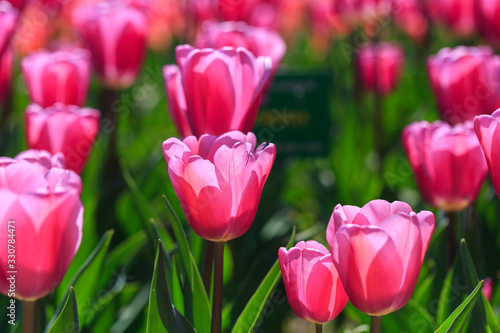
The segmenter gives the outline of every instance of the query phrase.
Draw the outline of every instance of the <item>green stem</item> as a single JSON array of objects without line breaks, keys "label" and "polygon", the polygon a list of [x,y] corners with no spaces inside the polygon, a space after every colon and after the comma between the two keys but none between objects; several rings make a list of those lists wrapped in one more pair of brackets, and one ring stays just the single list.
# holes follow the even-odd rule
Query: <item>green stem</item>
[{"label": "green stem", "polygon": [[370,333],[381,333],[381,330],[382,316],[371,316],[370,319]]},{"label": "green stem", "polygon": [[213,291],[212,312],[211,333],[222,333],[222,311],[223,289],[223,262],[224,248],[225,242],[215,242],[214,245],[214,278]]},{"label": "green stem", "polygon": [[315,324],[316,328],[316,333],[322,333],[323,329],[322,331],[322,324],[317,323]]},{"label": "green stem", "polygon": [[204,258],[202,278],[205,289],[207,293],[207,295],[210,295],[210,289],[212,276],[212,272],[214,255],[214,242],[210,241],[207,240],[205,246],[205,253]]},{"label": "green stem", "polygon": [[22,333],[36,333],[40,332],[40,318],[37,314],[37,301],[22,301]]},{"label": "green stem", "polygon": [[448,225],[448,267],[451,267],[455,259],[456,255],[456,231],[457,217],[457,213],[455,212],[448,212],[447,214],[449,222]]}]

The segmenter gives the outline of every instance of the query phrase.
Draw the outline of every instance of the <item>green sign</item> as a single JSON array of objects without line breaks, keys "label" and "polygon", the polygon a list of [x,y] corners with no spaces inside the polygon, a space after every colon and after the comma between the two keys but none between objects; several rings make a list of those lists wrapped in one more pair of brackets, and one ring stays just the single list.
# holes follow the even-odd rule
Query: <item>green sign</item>
[{"label": "green sign", "polygon": [[262,104],[257,117],[254,132],[260,142],[271,142],[276,145],[278,157],[292,156],[315,156],[328,154],[330,142],[330,123],[329,95],[331,91],[333,78],[330,71],[300,71],[284,70],[277,73],[269,90],[263,97]]}]

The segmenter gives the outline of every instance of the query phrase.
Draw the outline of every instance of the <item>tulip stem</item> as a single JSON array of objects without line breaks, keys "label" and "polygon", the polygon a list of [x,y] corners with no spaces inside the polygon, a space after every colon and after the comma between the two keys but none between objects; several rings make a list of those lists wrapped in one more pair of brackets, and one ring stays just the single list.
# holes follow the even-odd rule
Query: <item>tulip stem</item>
[{"label": "tulip stem", "polygon": [[455,212],[449,212],[447,213],[448,219],[448,267],[452,266],[456,256],[456,231],[457,217],[457,213]]},{"label": "tulip stem", "polygon": [[35,301],[29,302],[31,301],[22,301],[22,333],[36,333],[40,332],[40,318],[37,314],[37,302]]},{"label": "tulip stem", "polygon": [[207,293],[207,295],[210,295],[210,291],[212,275],[213,262],[214,258],[214,242],[206,240],[205,249],[203,268],[202,278],[205,289]]},{"label": "tulip stem", "polygon": [[322,328],[322,324],[317,323],[315,324],[316,328],[316,333],[321,333],[323,332]]},{"label": "tulip stem", "polygon": [[212,312],[211,333],[221,333],[222,329],[222,311],[223,289],[223,262],[224,248],[225,242],[215,242],[214,245],[214,280],[213,289]]},{"label": "tulip stem", "polygon": [[371,316],[370,319],[370,333],[381,333],[381,330],[382,316]]}]

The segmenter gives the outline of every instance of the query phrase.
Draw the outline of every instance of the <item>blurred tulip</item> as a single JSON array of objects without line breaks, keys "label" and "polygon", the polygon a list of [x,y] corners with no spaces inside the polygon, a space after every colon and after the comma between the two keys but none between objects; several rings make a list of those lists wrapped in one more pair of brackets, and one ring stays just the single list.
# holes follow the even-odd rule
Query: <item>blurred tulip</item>
[{"label": "blurred tulip", "polygon": [[163,143],[163,152],[167,163],[170,179],[188,221],[196,234],[205,239],[217,242],[224,242],[241,236],[250,228],[256,213],[262,190],[275,158],[276,150],[274,144],[262,145],[255,149],[257,139],[253,133],[244,134],[234,130],[219,137],[211,135],[202,135],[198,140],[195,136],[190,136],[181,141],[176,138],[170,138]]},{"label": "blurred tulip", "polygon": [[23,74],[32,102],[36,103],[44,107],[50,106],[56,103],[81,106],[85,104],[89,84],[90,74],[90,55],[88,51],[83,49],[75,49],[71,51],[59,51],[51,52],[44,50],[34,53],[26,57],[22,61],[22,68]]},{"label": "blurred tulip", "polygon": [[169,111],[181,134],[185,135],[189,132],[185,124],[189,124],[190,132],[199,137],[203,134],[221,135],[226,132],[233,130],[248,132],[253,129],[264,87],[270,75],[272,67],[272,60],[267,57],[255,57],[244,48],[196,49],[188,45],[181,45],[176,48],[176,54],[178,66],[173,65],[165,66],[163,70],[169,103]]},{"label": "blurred tulip", "polygon": [[500,46],[500,20],[498,19],[500,16],[500,0],[475,0],[476,9],[475,11],[476,15],[476,19],[477,27],[482,36],[490,43],[494,44],[496,47]]},{"label": "blurred tulip", "polygon": [[[0,239],[5,248],[0,254],[0,292],[6,296],[10,288],[9,271],[15,270],[15,298],[24,301],[34,301],[48,294],[58,286],[81,243],[83,220],[83,206],[80,200],[81,186],[80,177],[72,171],[63,169],[65,159],[59,154],[52,156],[47,151],[27,151],[14,158],[0,157],[0,194],[2,202],[0,206]],[[15,267],[10,266],[7,248],[7,242],[15,246]],[[8,233],[8,223],[14,227],[14,234]]]},{"label": "blurred tulip", "polygon": [[425,13],[425,9],[421,0],[394,0],[394,9],[393,14],[395,25],[402,30],[411,38],[416,42],[422,42],[425,40],[429,26],[427,17]]},{"label": "blurred tulip", "polygon": [[98,110],[87,108],[79,108],[79,106],[58,104],[45,108],[35,104],[30,104],[25,111],[25,128],[28,146],[33,149],[41,149],[46,150],[54,154],[60,152],[64,154],[66,161],[66,167],[78,173],[81,173],[90,154],[98,132],[100,115]]},{"label": "blurred tulip", "polygon": [[224,21],[248,21],[253,9],[260,4],[263,0],[216,0],[218,6],[219,12],[222,17]]},{"label": "blurred tulip", "polygon": [[285,247],[280,248],[278,253],[280,266],[282,274],[288,301],[295,314],[301,318],[308,321],[320,324],[331,321],[338,316],[341,311],[346,307],[348,300],[338,273],[335,267],[330,253],[327,248],[315,241],[301,241],[287,251]]},{"label": "blurred tulip", "polygon": [[492,49],[486,46],[474,47],[459,46],[455,48],[443,48],[435,55],[429,57],[427,61],[427,71],[437,103],[438,109],[443,119],[452,124],[456,124],[469,120],[473,120],[474,116],[482,114],[490,114],[499,107],[500,87],[500,56],[494,55]]},{"label": "blurred tulip", "polygon": [[[353,26],[356,26],[368,24],[368,26],[364,27],[365,32],[372,33],[366,30],[368,29],[370,24],[386,17],[390,15],[393,9],[393,0],[336,0],[333,2],[334,6],[334,12],[341,16],[344,21]],[[378,27],[373,27],[374,29],[378,29]]]},{"label": "blurred tulip", "polygon": [[493,289],[493,282],[492,278],[488,277],[484,279],[483,292],[488,302],[491,302],[492,295]]},{"label": "blurred tulip", "polygon": [[11,83],[14,61],[14,55],[13,51],[9,46],[0,57],[0,107],[6,106],[11,98]]},{"label": "blurred tulip", "polygon": [[436,12],[437,18],[445,24],[457,34],[462,37],[471,37],[476,31],[476,25],[474,5],[475,0],[440,0],[432,2],[431,6],[437,6]]},{"label": "blurred tulip", "polygon": [[408,125],[402,132],[402,142],[410,163],[415,173],[416,179],[421,193],[426,202],[433,206],[448,212],[459,212],[475,201],[487,174],[487,165],[476,136],[471,122],[457,125],[453,127],[446,123],[439,121],[431,123],[424,121]]},{"label": "blurred tulip", "polygon": [[5,2],[8,2],[14,7],[19,10],[23,9],[23,7],[29,2],[33,0],[8,0]]},{"label": "blurred tulip", "polygon": [[357,78],[363,90],[375,92],[384,95],[389,93],[395,89],[399,81],[404,64],[404,53],[402,48],[397,44],[386,42],[382,42],[377,44],[371,43],[367,43],[363,45],[357,50],[355,59],[357,72]]},{"label": "blurred tulip", "polygon": [[12,7],[10,3],[6,1],[0,1],[0,27],[1,25],[0,34],[0,56],[6,50],[15,31],[18,18],[18,11],[13,7]]},{"label": "blurred tulip", "polygon": [[132,85],[138,75],[146,52],[147,18],[143,11],[133,6],[122,4],[118,2],[104,2],[79,8],[75,15],[75,21],[92,55],[92,60],[104,84],[113,89],[125,89]]},{"label": "blurred tulip", "polygon": [[196,47],[200,48],[212,48],[217,49],[225,47],[242,47],[252,52],[255,57],[263,56],[267,56],[271,58],[273,66],[273,70],[276,70],[280,63],[286,52],[286,45],[283,39],[274,31],[264,28],[250,26],[243,22],[226,22],[218,23],[213,21],[204,23],[201,30],[198,35],[196,42]]},{"label": "blurred tulip", "polygon": [[390,203],[383,200],[373,200],[361,208],[353,206],[336,206],[330,219],[327,230],[327,239],[334,262],[347,295],[352,304],[361,311],[373,316],[381,316],[395,311],[403,307],[409,300],[414,290],[425,255],[435,224],[434,215],[428,211],[422,211],[418,214],[414,213],[409,205],[403,202],[396,202]]},{"label": "blurred tulip", "polygon": [[490,175],[496,194],[500,199],[500,108],[490,116],[488,115],[482,115],[475,118],[474,123],[475,131],[479,140],[482,150],[486,159]]}]

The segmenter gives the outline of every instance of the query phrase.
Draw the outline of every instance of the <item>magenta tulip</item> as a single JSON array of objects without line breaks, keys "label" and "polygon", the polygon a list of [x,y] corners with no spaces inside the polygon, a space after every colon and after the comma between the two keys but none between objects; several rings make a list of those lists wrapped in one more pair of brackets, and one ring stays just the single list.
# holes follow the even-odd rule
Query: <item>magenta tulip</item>
[{"label": "magenta tulip", "polygon": [[500,108],[490,116],[488,115],[482,115],[475,118],[474,123],[475,130],[487,163],[491,180],[492,180],[493,186],[498,197],[500,197]]},{"label": "magenta tulip", "polygon": [[195,136],[190,136],[181,141],[176,138],[170,138],[163,143],[163,150],[172,184],[188,221],[193,230],[202,238],[216,242],[224,242],[241,236],[248,230],[254,219],[262,190],[275,158],[276,150],[274,144],[262,145],[255,149],[257,139],[253,133],[244,134],[235,130],[219,137],[211,135],[202,135],[198,140]]},{"label": "magenta tulip", "polygon": [[75,49],[70,51],[59,51],[51,52],[44,50],[34,53],[24,58],[22,62],[22,68],[23,74],[32,102],[45,107],[58,103],[81,106],[85,104],[89,84],[90,74],[90,54],[87,50],[81,49]]},{"label": "magenta tulip", "polygon": [[132,85],[138,75],[146,52],[147,20],[146,14],[134,6],[123,4],[117,2],[103,2],[85,7],[77,11],[75,21],[92,55],[92,60],[104,84],[113,89],[125,89]]},{"label": "magenta tulip", "polygon": [[390,15],[393,10],[393,0],[337,0],[333,2],[334,12],[342,18],[347,23],[351,25],[362,25],[366,32],[373,33],[365,29],[370,27],[363,25],[380,20]]},{"label": "magenta tulip", "polygon": [[443,119],[452,124],[456,124],[469,120],[473,120],[474,116],[482,114],[490,114],[499,106],[500,88],[499,80],[500,74],[500,57],[493,54],[492,48],[486,46],[474,47],[459,46],[455,48],[443,48],[436,55],[428,57],[427,64],[428,74],[437,103],[438,109]]},{"label": "magenta tulip", "polygon": [[404,54],[403,50],[399,45],[387,42],[382,42],[377,44],[371,43],[364,44],[357,50],[355,59],[356,63],[357,77],[362,88],[367,91],[376,92],[383,95],[387,94],[394,90],[399,82],[404,63]]},{"label": "magenta tulip", "polygon": [[9,46],[3,53],[0,57],[0,106],[6,105],[8,101],[11,97],[11,83],[14,61],[14,54],[13,50]]},{"label": "magenta tulip", "polygon": [[415,42],[422,42],[426,37],[429,26],[428,20],[423,2],[420,0],[394,0],[394,6],[393,17],[396,26],[410,36]]},{"label": "magenta tulip", "polygon": [[437,0],[432,5],[437,7],[436,11],[437,19],[441,21],[451,29],[458,35],[464,37],[472,36],[476,31],[477,23],[476,25],[474,2],[477,0]]},{"label": "magenta tulip", "polygon": [[250,26],[243,22],[236,22],[205,22],[202,26],[197,38],[196,43],[197,48],[212,48],[216,49],[228,46],[231,47],[242,47],[248,49],[255,57],[263,56],[267,56],[272,59],[273,69],[276,70],[286,52],[286,45],[283,39],[274,31],[264,28]]},{"label": "magenta tulip", "polygon": [[[270,57],[255,57],[245,48],[196,49],[188,45],[181,45],[176,48],[176,54],[178,67],[174,65],[165,66],[163,70],[168,98],[170,106],[169,110],[181,134],[191,133],[198,137],[204,134],[221,135],[229,131],[234,130],[249,132],[253,129],[264,87],[270,75],[272,67]],[[189,124],[190,132],[185,125]]]},{"label": "magenta tulip", "polygon": [[361,207],[336,205],[327,228],[327,239],[334,262],[347,295],[354,306],[360,310],[372,316],[381,316],[395,311],[403,307],[409,300],[414,290],[425,255],[435,224],[434,215],[428,211],[423,211],[417,214],[405,202],[396,202],[390,203],[383,200],[374,200]]},{"label": "magenta tulip", "polygon": [[44,108],[35,104],[30,104],[25,111],[25,127],[28,146],[33,149],[41,149],[46,150],[54,154],[60,152],[64,154],[66,161],[66,167],[78,173],[82,171],[90,153],[98,132],[99,126],[100,115],[99,111],[89,108],[82,108],[60,104],[56,104],[50,107]]},{"label": "magenta tulip", "polygon": [[278,253],[280,266],[287,296],[289,304],[296,315],[305,320],[320,324],[331,321],[338,316],[340,312],[344,309],[348,301],[348,298],[345,292],[337,271],[332,260],[332,257],[328,249],[315,241],[301,241],[287,251],[285,247],[280,248]]},{"label": "magenta tulip", "polygon": [[410,163],[415,173],[416,179],[422,196],[430,205],[449,212],[453,211],[457,212],[462,210],[475,201],[487,174],[487,165],[476,136],[471,122],[457,125],[453,127],[446,123],[439,121],[431,123],[424,121],[408,125],[402,132],[402,142]]},{"label": "magenta tulip", "polygon": [[0,1],[0,27],[1,25],[0,32],[0,55],[6,50],[15,31],[18,18],[18,10],[12,6],[9,2],[5,1]]},{"label": "magenta tulip", "polygon": [[[72,171],[63,169],[64,159],[61,154],[52,156],[46,151],[27,151],[14,158],[0,157],[0,195],[2,203],[0,207],[0,241],[3,249],[0,253],[0,292],[8,296],[11,284],[9,278],[15,274],[14,298],[25,301],[34,301],[48,294],[58,286],[78,249],[82,238],[83,214],[83,206],[80,200],[81,186],[80,177]],[[7,244],[13,246],[15,258],[9,256]]]},{"label": "magenta tulip", "polygon": [[500,14],[500,0],[475,0],[476,10],[476,17],[477,27],[482,36],[490,43],[494,44],[496,47],[500,46],[500,22],[498,18]]}]

